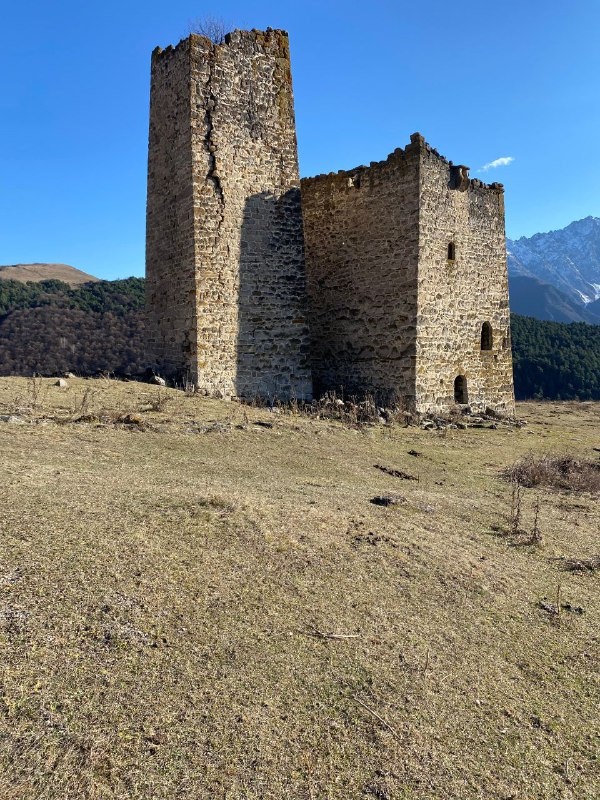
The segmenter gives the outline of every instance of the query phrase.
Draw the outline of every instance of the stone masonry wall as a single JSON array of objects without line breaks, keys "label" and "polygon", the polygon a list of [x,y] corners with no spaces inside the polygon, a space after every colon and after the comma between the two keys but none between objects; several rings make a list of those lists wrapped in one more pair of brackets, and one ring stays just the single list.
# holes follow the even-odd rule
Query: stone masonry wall
[{"label": "stone masonry wall", "polygon": [[[153,53],[153,80],[165,60],[187,59],[187,73],[181,69],[181,81],[189,85],[189,104],[183,90],[173,93],[173,85],[159,84],[152,90],[155,125],[164,137],[159,144],[150,136],[150,171],[163,171],[172,157],[168,145],[174,122],[187,114],[187,140],[171,186],[164,180],[162,205],[150,196],[157,183],[149,184],[149,228],[167,225],[170,234],[175,228],[164,221],[164,211],[189,214],[194,270],[190,276],[187,253],[177,245],[174,237],[158,246],[159,234],[154,229],[149,239],[149,275],[154,271],[162,276],[153,286],[174,285],[170,296],[149,293],[150,319],[169,315],[176,329],[172,350],[183,344],[186,370],[202,391],[220,395],[310,398],[311,390],[302,222],[288,39],[284,31],[234,31],[219,45],[194,34],[176,47]],[[191,187],[193,200],[191,207],[179,177]],[[182,305],[187,311],[173,315],[172,304]],[[191,302],[193,309],[193,323],[186,317]],[[150,209],[159,208],[150,220]]]},{"label": "stone masonry wall", "polygon": [[[416,392],[418,410],[445,409],[454,404],[454,381],[460,374],[466,378],[469,405],[477,409],[488,407],[513,414],[514,404],[504,220],[504,196],[501,184],[488,186],[477,180],[468,180],[466,168],[454,166],[429,147],[420,136],[413,136],[414,143],[420,147],[420,193]],[[493,335],[491,350],[481,350],[481,330],[484,322],[490,323]],[[454,244],[454,260],[449,259],[448,246]]]},{"label": "stone masonry wall", "polygon": [[374,393],[383,403],[399,397],[411,403],[414,397],[415,333],[417,294],[416,290],[418,249],[418,148],[410,145],[404,150],[398,149],[385,161],[348,171],[302,180],[302,193],[315,393],[331,390],[348,394]]},{"label": "stone masonry wall", "polygon": [[190,114],[190,81],[189,76],[190,52],[189,40],[175,48],[155,52],[152,57],[150,114],[147,209],[146,270],[147,347],[149,360],[167,374],[186,373],[190,368],[190,355],[195,347],[196,336],[195,275],[195,253],[193,219],[192,166]]}]

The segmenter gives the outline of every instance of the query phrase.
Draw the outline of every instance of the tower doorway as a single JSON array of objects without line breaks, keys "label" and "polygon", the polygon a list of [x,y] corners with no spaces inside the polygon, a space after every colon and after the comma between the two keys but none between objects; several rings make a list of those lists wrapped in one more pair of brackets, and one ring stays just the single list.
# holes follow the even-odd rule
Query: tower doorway
[{"label": "tower doorway", "polygon": [[464,405],[468,403],[467,381],[465,375],[460,375],[455,378],[454,385],[454,399],[455,403]]}]

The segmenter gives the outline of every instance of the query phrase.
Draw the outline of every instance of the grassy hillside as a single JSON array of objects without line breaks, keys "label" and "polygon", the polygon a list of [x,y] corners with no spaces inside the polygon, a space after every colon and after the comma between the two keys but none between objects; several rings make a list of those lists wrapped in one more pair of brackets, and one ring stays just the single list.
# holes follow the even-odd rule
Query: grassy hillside
[{"label": "grassy hillside", "polygon": [[[434,431],[386,426],[350,428],[326,420],[284,415],[131,383],[73,380],[66,391],[41,380],[0,379],[0,426],[3,485],[1,506],[0,647],[3,686],[0,695],[0,798],[154,798],[326,798],[594,800],[598,797],[600,574],[592,569],[569,571],[570,559],[588,562],[598,553],[599,505],[594,495],[523,488],[522,518],[516,531],[510,523],[513,489],[500,473],[525,453],[563,452],[597,461],[599,404],[525,404],[518,408],[527,426]],[[385,508],[371,503],[374,496],[396,494],[398,503]],[[531,538],[538,499],[541,542]],[[395,478],[374,465],[410,474],[419,480]]]},{"label": "grassy hillside", "polygon": [[49,263],[31,263],[29,264],[21,264],[0,266],[0,279],[17,281],[26,283],[53,280],[58,280],[72,287],[86,283],[98,281],[99,279],[87,273],[65,264]]}]

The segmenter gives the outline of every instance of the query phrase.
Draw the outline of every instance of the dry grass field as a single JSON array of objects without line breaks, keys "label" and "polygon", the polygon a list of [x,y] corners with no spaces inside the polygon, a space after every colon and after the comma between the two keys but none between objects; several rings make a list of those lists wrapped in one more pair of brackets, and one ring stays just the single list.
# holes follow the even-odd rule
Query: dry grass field
[{"label": "dry grass field", "polygon": [[[553,454],[599,461],[600,404],[521,404],[522,427],[427,430],[381,424],[357,428],[297,414],[280,414],[133,383],[71,380],[68,389],[7,377],[0,382],[0,668],[0,796],[1,800],[261,798],[432,800],[596,800],[600,795],[600,509],[594,493],[538,487],[520,489],[521,517],[515,525],[514,486],[500,475],[521,457]],[[377,495],[396,495],[397,503],[386,507],[370,502]],[[413,476],[412,481],[378,469],[375,465]]]}]

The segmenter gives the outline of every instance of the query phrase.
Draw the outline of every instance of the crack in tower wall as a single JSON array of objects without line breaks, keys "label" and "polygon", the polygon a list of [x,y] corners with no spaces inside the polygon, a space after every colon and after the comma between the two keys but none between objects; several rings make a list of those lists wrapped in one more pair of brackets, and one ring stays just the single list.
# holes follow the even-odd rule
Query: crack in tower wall
[{"label": "crack in tower wall", "polygon": [[222,207],[222,211],[220,221],[222,223],[224,219],[224,214],[225,198],[223,189],[220,178],[217,172],[217,163],[215,153],[216,149],[216,145],[213,139],[214,119],[214,115],[217,105],[217,98],[214,93],[212,86],[214,71],[214,62],[212,58],[209,61],[209,70],[208,79],[205,86],[205,92],[207,96],[205,121],[206,129],[206,133],[205,137],[208,156],[208,160],[209,168],[206,176],[206,180],[213,185],[215,193]]}]

